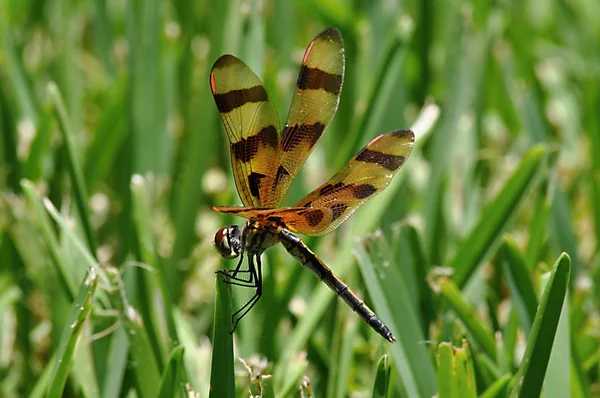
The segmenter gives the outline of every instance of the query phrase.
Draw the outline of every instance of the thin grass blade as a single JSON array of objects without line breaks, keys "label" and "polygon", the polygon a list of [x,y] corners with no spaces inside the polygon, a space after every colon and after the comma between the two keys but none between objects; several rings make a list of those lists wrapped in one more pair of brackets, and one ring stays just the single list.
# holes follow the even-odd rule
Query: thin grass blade
[{"label": "thin grass blade", "polygon": [[48,388],[47,395],[53,397],[62,396],[63,391],[69,372],[71,363],[75,354],[75,350],[83,329],[84,324],[91,310],[93,302],[93,297],[98,280],[98,276],[95,268],[90,267],[87,274],[80,285],[78,294],[73,303],[69,324],[64,329],[59,347],[57,351],[57,358]]},{"label": "thin grass blade", "polygon": [[544,146],[536,146],[526,154],[511,176],[505,183],[498,195],[487,205],[477,223],[468,235],[461,243],[453,257],[449,262],[449,266],[454,270],[454,279],[458,287],[462,288],[473,274],[476,268],[483,260],[494,252],[500,241],[502,234],[512,217],[517,211],[527,195],[534,182],[534,178],[542,166],[544,157],[547,151]]},{"label": "thin grass blade", "polygon": [[379,360],[377,366],[373,391],[372,398],[384,398],[388,396],[389,385],[390,381],[391,367],[387,355],[383,355]]},{"label": "thin grass blade", "polygon": [[210,397],[227,398],[236,396],[235,387],[234,362],[233,347],[233,337],[230,332],[232,327],[232,321],[231,317],[232,309],[231,297],[223,276],[217,274],[216,281],[216,296],[214,318],[213,343],[213,350],[211,370],[211,381],[209,395]]},{"label": "thin grass blade", "polygon": [[570,257],[563,252],[555,264],[544,289],[528,341],[525,353],[520,367],[515,379],[515,384],[511,392],[510,397],[528,397],[539,396],[541,392],[560,317],[567,292],[570,274]]}]

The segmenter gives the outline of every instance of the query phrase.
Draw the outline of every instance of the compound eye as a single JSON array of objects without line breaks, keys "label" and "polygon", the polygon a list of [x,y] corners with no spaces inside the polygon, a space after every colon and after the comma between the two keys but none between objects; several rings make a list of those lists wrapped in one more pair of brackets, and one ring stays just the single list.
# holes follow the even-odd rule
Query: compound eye
[{"label": "compound eye", "polygon": [[233,233],[234,233],[231,227],[222,227],[216,234],[214,240],[214,244],[217,249],[222,256],[227,259],[232,259],[238,257],[240,253],[232,244]]}]

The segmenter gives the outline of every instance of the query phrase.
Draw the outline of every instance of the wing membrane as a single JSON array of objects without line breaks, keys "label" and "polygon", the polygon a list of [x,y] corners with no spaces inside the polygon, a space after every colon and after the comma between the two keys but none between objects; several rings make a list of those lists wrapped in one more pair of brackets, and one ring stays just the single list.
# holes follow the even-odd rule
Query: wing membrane
[{"label": "wing membrane", "polygon": [[383,190],[388,185],[392,178],[409,156],[414,145],[414,133],[410,130],[399,130],[378,136],[368,144],[328,181],[295,204],[294,207],[308,207],[320,209],[329,209],[332,213],[332,219],[330,223],[322,223],[305,232],[299,231],[298,232],[311,235],[322,235],[330,232],[338,227],[360,206]]},{"label": "wing membrane", "polygon": [[405,162],[411,151],[414,144],[414,133],[410,130],[398,130],[379,136],[373,140],[354,157],[337,173],[328,181],[316,189],[290,208],[274,209],[230,207],[215,208],[216,210],[236,215],[244,218],[263,219],[285,227],[291,231],[307,235],[323,235],[329,233],[338,227],[360,206],[383,190],[389,183],[395,174]]},{"label": "wing membrane", "polygon": [[343,42],[340,31],[334,28],[330,28],[318,34],[308,47],[304,56],[292,102],[285,127],[281,135],[280,146],[282,153],[279,165],[277,169],[273,188],[276,205],[280,203],[294,178],[304,163],[333,117],[338,107],[340,94],[343,83],[344,68],[345,64]]},{"label": "wing membrane", "polygon": [[279,132],[280,126],[277,113],[260,80],[245,63],[231,55],[225,55],[216,60],[210,75],[210,86],[216,104],[221,116],[230,143],[231,161],[236,186],[243,204],[247,206],[272,207],[276,204],[272,188],[280,155],[279,142]]}]

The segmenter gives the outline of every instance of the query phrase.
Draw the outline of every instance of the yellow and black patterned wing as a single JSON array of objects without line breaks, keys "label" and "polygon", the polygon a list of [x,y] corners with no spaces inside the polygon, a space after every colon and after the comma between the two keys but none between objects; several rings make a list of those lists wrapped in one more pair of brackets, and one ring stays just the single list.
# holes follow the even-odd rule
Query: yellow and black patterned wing
[{"label": "yellow and black patterned wing", "polygon": [[410,130],[398,130],[376,137],[327,182],[312,192],[290,208],[274,209],[251,209],[236,207],[222,207],[215,210],[247,218],[269,221],[275,225],[281,225],[293,232],[309,235],[323,235],[329,233],[338,227],[360,206],[383,190],[389,183],[394,175],[405,162],[411,152],[414,142],[414,133]]},{"label": "yellow and black patterned wing", "polygon": [[314,148],[316,143],[332,119],[338,107],[343,80],[345,63],[343,41],[339,30],[332,28],[325,30],[315,37],[306,50],[298,78],[296,88],[285,127],[281,135],[280,143],[281,157],[277,170],[273,187],[275,206],[280,203],[294,178]]},{"label": "yellow and black patterned wing", "polygon": [[210,86],[217,107],[221,115],[230,144],[231,160],[235,183],[242,202],[245,206],[260,207],[272,207],[276,204],[272,189],[280,156],[279,135],[280,126],[278,116],[275,108],[269,99],[265,89],[260,80],[246,64],[232,55],[224,55],[215,62],[210,75]]}]

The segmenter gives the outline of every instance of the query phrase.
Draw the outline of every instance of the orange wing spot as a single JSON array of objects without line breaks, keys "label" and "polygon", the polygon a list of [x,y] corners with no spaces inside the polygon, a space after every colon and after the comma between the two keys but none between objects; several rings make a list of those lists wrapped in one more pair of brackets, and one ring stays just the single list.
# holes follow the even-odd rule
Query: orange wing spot
[{"label": "orange wing spot", "polygon": [[366,146],[367,147],[373,144],[377,141],[382,138],[384,134],[380,134],[380,135],[371,140]]},{"label": "orange wing spot", "polygon": [[307,60],[313,47],[314,43],[314,42],[315,41],[311,42],[305,54],[302,62],[305,63],[306,63]]},{"label": "orange wing spot", "polygon": [[210,76],[210,84],[212,93],[215,94],[216,92],[215,78],[213,73],[211,73]]}]

